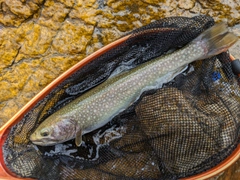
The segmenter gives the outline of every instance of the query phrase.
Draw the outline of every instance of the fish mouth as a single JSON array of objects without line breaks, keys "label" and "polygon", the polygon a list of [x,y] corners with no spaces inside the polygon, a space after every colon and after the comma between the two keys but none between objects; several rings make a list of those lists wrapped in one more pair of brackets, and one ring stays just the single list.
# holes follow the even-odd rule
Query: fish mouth
[{"label": "fish mouth", "polygon": [[39,138],[41,139],[37,138],[36,134],[32,134],[30,137],[30,141],[34,144],[42,146],[49,146],[54,145],[58,143],[59,142],[53,139],[48,138],[50,137],[46,138]]},{"label": "fish mouth", "polygon": [[33,144],[43,146],[52,146],[60,143],[56,141],[52,141],[46,140],[48,141],[38,140],[33,140],[35,141],[31,140]]},{"label": "fish mouth", "polygon": [[36,145],[45,146],[52,146],[58,144],[60,144],[69,140],[74,139],[72,138],[65,140],[61,140],[47,139],[38,139],[32,138],[30,137],[31,142]]},{"label": "fish mouth", "polygon": [[33,144],[43,146],[50,146],[55,145],[59,143],[60,142],[56,140],[44,139],[38,139],[32,136],[30,136],[30,139]]}]

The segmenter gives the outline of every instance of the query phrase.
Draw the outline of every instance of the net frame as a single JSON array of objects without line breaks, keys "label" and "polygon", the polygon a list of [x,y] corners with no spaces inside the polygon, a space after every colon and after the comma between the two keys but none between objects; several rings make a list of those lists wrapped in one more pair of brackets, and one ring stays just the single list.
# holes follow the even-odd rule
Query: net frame
[{"label": "net frame", "polygon": [[[104,53],[117,46],[125,42],[131,35],[131,34],[128,35],[123,37],[119,39],[100,49],[94,53],[85,58],[81,61],[66,71],[61,75],[53,81],[41,91],[33,98],[19,111],[6,123],[0,128],[0,143],[1,147],[2,147],[5,141],[12,126],[19,122],[29,110],[33,107],[41,100],[52,90],[59,84],[65,80],[67,78],[87,64]],[[223,171],[230,166],[239,159],[240,155],[240,145],[238,145],[231,155],[222,162],[213,168],[210,169],[205,172],[196,175],[191,177],[186,178],[182,178],[186,180],[193,179],[206,179],[214,176],[218,174]],[[2,148],[0,148],[0,178],[3,179],[28,179],[30,180],[30,178],[17,178],[16,175],[7,168],[4,163],[3,154]],[[231,56],[230,57],[233,62],[234,58],[235,57]]]}]

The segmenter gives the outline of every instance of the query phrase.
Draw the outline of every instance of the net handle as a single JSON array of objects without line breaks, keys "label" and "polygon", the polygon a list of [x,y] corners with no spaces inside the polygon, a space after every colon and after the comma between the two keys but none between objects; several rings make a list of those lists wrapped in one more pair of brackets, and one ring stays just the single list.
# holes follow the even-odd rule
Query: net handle
[{"label": "net handle", "polygon": [[[230,60],[233,61],[235,60],[234,55],[233,57],[230,53]],[[238,74],[238,77],[240,77],[240,74]]]},{"label": "net handle", "polygon": [[[41,100],[51,91],[58,85],[62,82],[67,78],[87,64],[106,52],[118,46],[126,41],[131,35],[131,34],[128,35],[123,37],[103,47],[85,58],[73,66],[58,77],[49,84],[41,91],[34,97],[22,108],[8,121],[0,128],[0,147],[2,147],[7,137],[11,127],[20,121],[28,111],[32,108]],[[15,174],[9,170],[8,169],[5,164],[4,161],[2,148],[0,148],[0,179],[3,180],[7,180],[11,179],[16,180],[21,180],[24,178],[17,178]],[[28,178],[26,178],[23,179],[26,180],[32,180]]]}]

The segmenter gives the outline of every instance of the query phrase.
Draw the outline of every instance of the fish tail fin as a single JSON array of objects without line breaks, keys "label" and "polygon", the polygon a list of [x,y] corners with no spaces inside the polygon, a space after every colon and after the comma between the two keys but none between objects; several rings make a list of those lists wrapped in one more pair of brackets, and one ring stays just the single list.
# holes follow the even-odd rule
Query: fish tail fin
[{"label": "fish tail fin", "polygon": [[224,23],[221,23],[217,24],[208,29],[198,36],[194,41],[194,42],[199,44],[200,45],[204,48],[205,52],[205,54],[204,58],[208,58],[215,55],[220,54],[220,53],[228,50],[234,43],[238,41],[238,37],[232,33],[228,31],[227,25]]}]

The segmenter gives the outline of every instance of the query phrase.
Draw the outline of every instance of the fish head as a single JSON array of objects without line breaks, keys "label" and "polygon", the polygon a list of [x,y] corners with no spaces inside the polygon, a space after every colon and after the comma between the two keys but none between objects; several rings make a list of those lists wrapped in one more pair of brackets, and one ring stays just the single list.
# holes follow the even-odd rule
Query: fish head
[{"label": "fish head", "polygon": [[78,131],[77,127],[77,123],[72,117],[64,116],[50,117],[51,117],[47,119],[41,123],[35,131],[31,134],[30,139],[34,144],[42,146],[49,146],[61,143],[69,140],[75,138],[77,131]]}]

